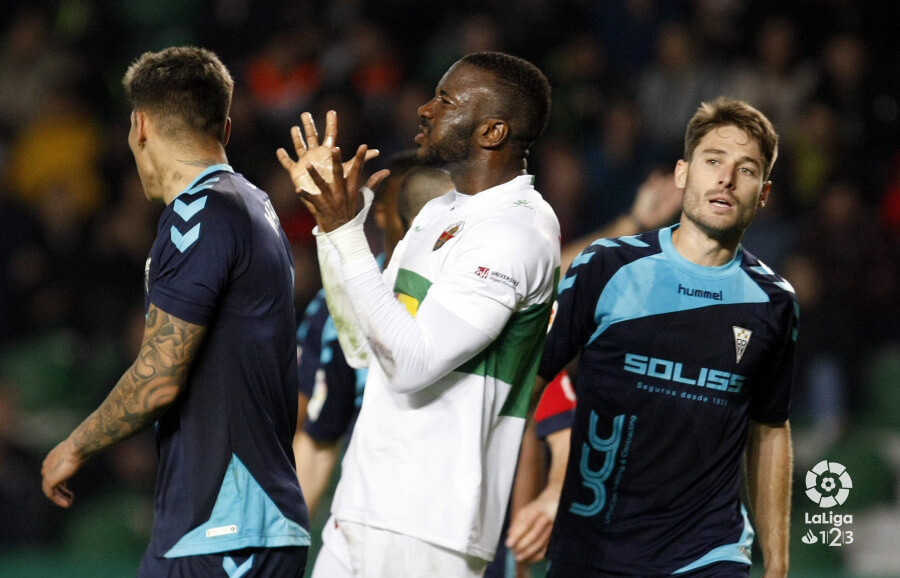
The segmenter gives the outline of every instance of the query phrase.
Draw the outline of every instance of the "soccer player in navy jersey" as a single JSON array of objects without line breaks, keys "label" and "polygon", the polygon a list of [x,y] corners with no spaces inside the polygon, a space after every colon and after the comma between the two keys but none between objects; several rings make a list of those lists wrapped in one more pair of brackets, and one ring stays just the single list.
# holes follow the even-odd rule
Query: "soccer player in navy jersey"
[{"label": "soccer player in navy jersey", "polygon": [[[741,246],[741,237],[767,199],[772,185],[768,179],[777,154],[777,136],[767,118],[745,102],[722,98],[702,105],[687,126],[684,157],[675,167],[676,184],[684,190],[681,221],[673,226],[633,236],[597,240],[576,258],[560,285],[559,306],[540,364],[539,382],[549,379],[578,354],[576,390],[578,399],[566,477],[549,548],[550,577],[632,575],[748,576],[754,530],[739,495],[745,480],[768,577],[787,575],[790,489],[792,469],[789,406],[798,312],[796,297],[789,284]],[[742,479],[742,460],[746,454],[746,478]]]},{"label": "soccer player in navy jersey", "polygon": [[159,454],[153,535],[138,572],[139,576],[302,576],[309,542],[307,509],[296,477],[291,448],[297,410],[293,260],[290,247],[267,195],[229,167],[225,152],[231,126],[229,111],[234,81],[214,53],[195,47],[177,47],[142,55],[129,68],[122,82],[132,106],[129,142],[147,198],[165,203],[158,234],[144,268],[146,323],[139,355],[98,409],[47,455],[42,468],[44,493],[60,507],[71,507],[74,497],[65,484],[91,456],[155,424]]}]

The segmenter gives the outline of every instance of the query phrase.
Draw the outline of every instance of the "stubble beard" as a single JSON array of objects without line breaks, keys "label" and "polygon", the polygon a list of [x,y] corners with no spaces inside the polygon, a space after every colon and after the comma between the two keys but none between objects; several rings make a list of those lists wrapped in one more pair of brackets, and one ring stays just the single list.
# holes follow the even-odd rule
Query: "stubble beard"
[{"label": "stubble beard", "polygon": [[738,205],[736,218],[734,222],[727,226],[720,226],[704,215],[702,208],[710,192],[704,195],[688,194],[691,183],[687,183],[685,194],[685,201],[682,208],[686,218],[709,237],[723,243],[729,243],[740,242],[746,230],[755,218],[756,210],[751,209],[749,214]]},{"label": "stubble beard", "polygon": [[450,134],[445,135],[440,141],[430,143],[427,148],[420,147],[417,157],[422,164],[430,168],[445,169],[454,165],[460,164],[469,158],[469,138],[477,125],[473,124],[469,126],[456,125]]}]

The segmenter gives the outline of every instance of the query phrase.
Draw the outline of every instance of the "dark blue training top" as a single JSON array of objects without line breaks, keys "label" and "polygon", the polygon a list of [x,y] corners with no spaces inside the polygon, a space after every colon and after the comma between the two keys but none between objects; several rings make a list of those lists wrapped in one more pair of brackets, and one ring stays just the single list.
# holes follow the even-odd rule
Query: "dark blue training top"
[{"label": "dark blue training top", "polygon": [[297,341],[299,365],[299,390],[310,399],[307,410],[307,418],[304,424],[304,431],[313,439],[319,442],[335,442],[351,432],[360,408],[368,369],[354,369],[348,365],[339,344],[336,327],[327,307],[324,290],[320,290],[308,306],[297,332]]},{"label": "dark blue training top", "polygon": [[165,208],[159,223],[158,233],[145,268],[145,301],[182,320],[207,327],[206,335],[192,366],[183,392],[157,424],[159,463],[155,501],[155,521],[150,547],[151,555],[173,557],[211,553],[253,547],[309,545],[308,515],[293,465],[292,441],[297,413],[297,368],[294,337],[296,326],[293,299],[293,261],[291,249],[267,195],[225,164],[209,167]]},{"label": "dark blue training top", "polygon": [[678,254],[671,241],[672,227],[631,237],[596,240],[573,263],[559,287],[559,308],[545,347],[539,374],[551,380],[566,363],[580,354],[575,381],[578,399],[568,468],[548,558],[584,567],[584,577],[613,573],[637,575],[669,575],[724,561],[749,563],[753,532],[740,501],[741,467],[749,420],[778,424],[788,419],[798,308],[790,285],[741,247],[729,264],[713,268],[696,265]]}]

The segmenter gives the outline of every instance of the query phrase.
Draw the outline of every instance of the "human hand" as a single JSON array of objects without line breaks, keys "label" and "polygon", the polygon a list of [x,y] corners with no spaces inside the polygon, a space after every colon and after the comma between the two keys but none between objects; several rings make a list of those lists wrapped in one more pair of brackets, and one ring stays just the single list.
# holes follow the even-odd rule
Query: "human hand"
[{"label": "human hand", "polygon": [[655,169],[639,187],[632,205],[630,215],[641,232],[651,230],[664,226],[672,221],[681,209],[683,190],[676,187],[673,173]]},{"label": "human hand", "polygon": [[[311,114],[306,112],[301,115],[305,139],[298,126],[292,127],[291,134],[298,161],[293,161],[283,147],[276,151],[277,158],[289,174],[297,192],[316,219],[321,230],[325,232],[331,231],[353,218],[360,209],[359,180],[365,162],[378,156],[378,150],[369,150],[366,145],[361,145],[352,159],[341,164],[340,149],[334,146],[337,136],[337,114],[333,111],[328,111],[324,138],[321,143]],[[366,183],[366,187],[373,189],[390,173],[384,169],[372,175]]]},{"label": "human hand", "polygon": [[558,508],[561,488],[554,485],[546,488],[535,499],[524,506],[515,514],[510,524],[507,536],[506,545],[513,553],[518,563],[533,563],[541,561],[545,556],[549,541],[551,531]]},{"label": "human hand", "polygon": [[41,471],[42,475],[42,489],[45,496],[60,507],[67,508],[72,505],[75,496],[65,483],[83,466],[84,460],[75,450],[74,444],[67,438],[50,451],[43,462]]}]

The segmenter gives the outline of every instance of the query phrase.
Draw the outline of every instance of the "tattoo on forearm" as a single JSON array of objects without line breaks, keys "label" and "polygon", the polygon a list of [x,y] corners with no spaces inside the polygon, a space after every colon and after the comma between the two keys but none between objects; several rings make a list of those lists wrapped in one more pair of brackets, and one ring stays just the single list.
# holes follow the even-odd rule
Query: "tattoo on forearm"
[{"label": "tattoo on forearm", "polygon": [[205,328],[185,322],[164,312],[151,305],[146,322],[144,338],[138,357],[122,377],[100,407],[79,426],[73,434],[74,443],[87,456],[131,437],[153,423],[177,397],[205,333]]}]

